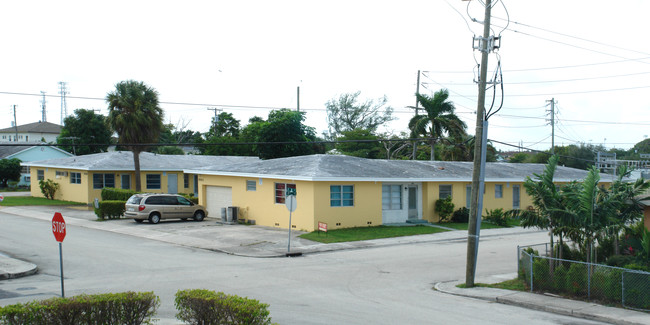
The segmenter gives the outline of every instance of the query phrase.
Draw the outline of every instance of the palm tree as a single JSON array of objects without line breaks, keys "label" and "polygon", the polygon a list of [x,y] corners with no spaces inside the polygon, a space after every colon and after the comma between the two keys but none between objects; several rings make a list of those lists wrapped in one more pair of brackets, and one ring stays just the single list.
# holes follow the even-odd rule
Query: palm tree
[{"label": "palm tree", "polygon": [[157,143],[160,132],[163,128],[163,112],[159,105],[158,95],[157,91],[141,82],[130,80],[117,83],[114,91],[107,94],[106,99],[109,111],[108,122],[111,128],[118,134],[119,138],[118,143],[123,145],[133,152],[135,172],[135,179],[136,191],[141,191],[141,183],[139,153],[146,150],[145,143]]},{"label": "palm tree", "polygon": [[435,146],[439,139],[446,133],[451,136],[458,136],[464,134],[467,125],[454,114],[455,107],[452,102],[447,101],[449,94],[446,89],[441,89],[435,93],[432,97],[426,95],[416,94],[418,102],[422,105],[425,115],[417,115],[412,118],[409,123],[409,127],[412,137],[425,136],[430,138],[431,153],[431,160],[435,160]]}]

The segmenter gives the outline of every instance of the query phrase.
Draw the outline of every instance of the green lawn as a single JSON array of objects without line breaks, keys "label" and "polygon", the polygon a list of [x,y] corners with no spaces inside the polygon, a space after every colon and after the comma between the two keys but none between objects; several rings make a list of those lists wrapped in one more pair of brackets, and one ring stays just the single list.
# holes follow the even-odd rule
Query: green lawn
[{"label": "green lawn", "polygon": [[374,239],[396,237],[435,233],[448,231],[440,228],[417,225],[419,226],[378,226],[368,227],[348,228],[335,230],[331,230],[326,233],[316,231],[302,235],[299,237],[323,243],[330,243],[354,241],[369,240]]},{"label": "green lawn", "polygon": [[61,206],[68,205],[82,206],[87,204],[82,203],[66,201],[56,200],[49,200],[45,198],[38,197],[24,196],[6,196],[2,202],[0,202],[0,206]]},{"label": "green lawn", "polygon": [[[468,228],[468,223],[458,223],[448,222],[446,223],[439,223],[438,225],[451,228],[458,230],[467,230]],[[505,227],[499,226],[482,220],[481,225],[481,229],[486,229],[503,228]],[[519,226],[519,220],[514,219],[510,219],[509,221],[508,219],[508,226],[506,227],[514,227]]]}]

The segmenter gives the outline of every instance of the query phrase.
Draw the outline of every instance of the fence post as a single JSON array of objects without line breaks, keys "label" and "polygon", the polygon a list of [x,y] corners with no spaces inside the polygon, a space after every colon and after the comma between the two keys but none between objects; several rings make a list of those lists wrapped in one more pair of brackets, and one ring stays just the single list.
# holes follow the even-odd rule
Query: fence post
[{"label": "fence post", "polygon": [[590,300],[590,296],[591,290],[590,291],[591,279],[591,263],[587,263],[587,271],[588,289],[588,300]]},{"label": "fence post", "polygon": [[521,273],[521,268],[520,257],[521,259],[520,247],[521,246],[517,245],[517,278]]},{"label": "fence post", "polygon": [[624,275],[626,272],[624,271],[622,272],[621,273],[621,302],[622,306],[626,307],[625,304],[625,296]]},{"label": "fence post", "polygon": [[533,292],[533,258],[534,254],[530,254],[530,289],[531,287],[530,291]]}]

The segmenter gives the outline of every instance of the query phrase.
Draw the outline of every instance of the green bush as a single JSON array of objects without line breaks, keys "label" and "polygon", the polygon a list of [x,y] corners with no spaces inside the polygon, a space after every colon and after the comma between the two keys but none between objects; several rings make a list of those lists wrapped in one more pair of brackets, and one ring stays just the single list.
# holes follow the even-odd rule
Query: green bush
[{"label": "green bush", "polygon": [[606,264],[610,266],[620,267],[624,267],[626,265],[633,263],[635,259],[635,257],[631,255],[615,255],[611,256],[607,259]]},{"label": "green bush", "polygon": [[103,188],[101,192],[101,199],[104,200],[122,201],[126,201],[133,195],[138,193],[140,193],[133,190],[120,189],[114,188]]},{"label": "green bush", "polygon": [[554,288],[556,292],[561,293],[566,291],[567,275],[568,271],[566,267],[562,264],[561,264],[555,268],[553,275],[553,280]]},{"label": "green bush", "polygon": [[572,294],[577,295],[587,295],[587,268],[585,264],[577,263],[573,263],[570,267],[567,273],[566,284],[567,291]]},{"label": "green bush", "polygon": [[452,223],[453,222],[462,223],[467,223],[469,220],[469,211],[470,210],[465,207],[461,207],[461,208],[455,211],[454,212],[451,218]]},{"label": "green bush", "polygon": [[196,197],[192,194],[194,193],[178,193],[183,196],[195,204],[198,204],[198,197]]},{"label": "green bush", "polygon": [[439,222],[445,222],[451,216],[454,211],[454,203],[453,205],[451,196],[445,197],[447,198],[437,200],[435,203],[434,210],[439,216]]},{"label": "green bush", "polygon": [[553,280],[551,276],[549,268],[549,264],[550,260],[538,258],[533,260],[533,290],[553,290]]},{"label": "green bush", "polygon": [[488,210],[486,208],[486,215],[482,218],[487,222],[492,223],[498,226],[500,226],[504,227],[508,225],[508,219],[509,219],[506,214],[502,208],[496,208],[498,209]]},{"label": "green bush", "polygon": [[119,218],[124,215],[125,211],[125,205],[126,201],[99,201],[99,208],[94,209],[95,213],[99,219],[115,219]]},{"label": "green bush", "polygon": [[126,292],[92,295],[81,295],[69,298],[53,298],[41,301],[35,301],[24,304],[11,305],[0,308],[0,324],[16,325],[21,324],[75,324],[86,325],[95,324],[118,325],[125,324],[134,325],[151,323],[156,310],[160,304],[160,299],[151,292]]},{"label": "green bush", "polygon": [[217,292],[201,289],[189,289],[187,290],[180,290],[176,293],[175,300],[175,305],[178,311],[176,317],[180,320],[190,324],[203,325],[236,324],[249,324],[253,325],[262,324],[270,324],[271,320],[269,316],[268,305],[253,299],[244,298],[234,295],[228,295],[221,292]]},{"label": "green bush", "polygon": [[50,179],[46,179],[48,180],[39,180],[39,186],[41,191],[45,198],[52,200],[53,200],[56,192],[59,188],[59,184]]}]

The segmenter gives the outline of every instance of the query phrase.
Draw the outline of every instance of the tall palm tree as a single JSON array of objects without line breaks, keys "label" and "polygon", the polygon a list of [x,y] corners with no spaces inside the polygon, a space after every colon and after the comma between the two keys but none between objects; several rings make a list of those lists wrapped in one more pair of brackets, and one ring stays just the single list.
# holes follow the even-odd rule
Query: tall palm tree
[{"label": "tall palm tree", "polygon": [[159,105],[158,94],[156,90],[146,85],[142,82],[132,80],[128,80],[117,83],[114,91],[107,94],[106,99],[109,111],[108,122],[111,128],[118,134],[119,138],[118,143],[123,145],[127,148],[132,151],[134,159],[136,191],[141,191],[141,183],[139,154],[147,148],[142,144],[151,143],[157,143],[160,132],[163,128],[163,112]]},{"label": "tall palm tree", "polygon": [[409,127],[412,137],[425,136],[430,138],[431,153],[431,160],[435,160],[435,146],[439,138],[443,137],[445,133],[451,136],[459,136],[463,134],[467,126],[454,112],[456,108],[452,102],[447,101],[449,94],[446,89],[441,89],[435,93],[432,97],[420,94],[416,94],[418,102],[422,105],[425,115],[415,115],[409,122]]}]

